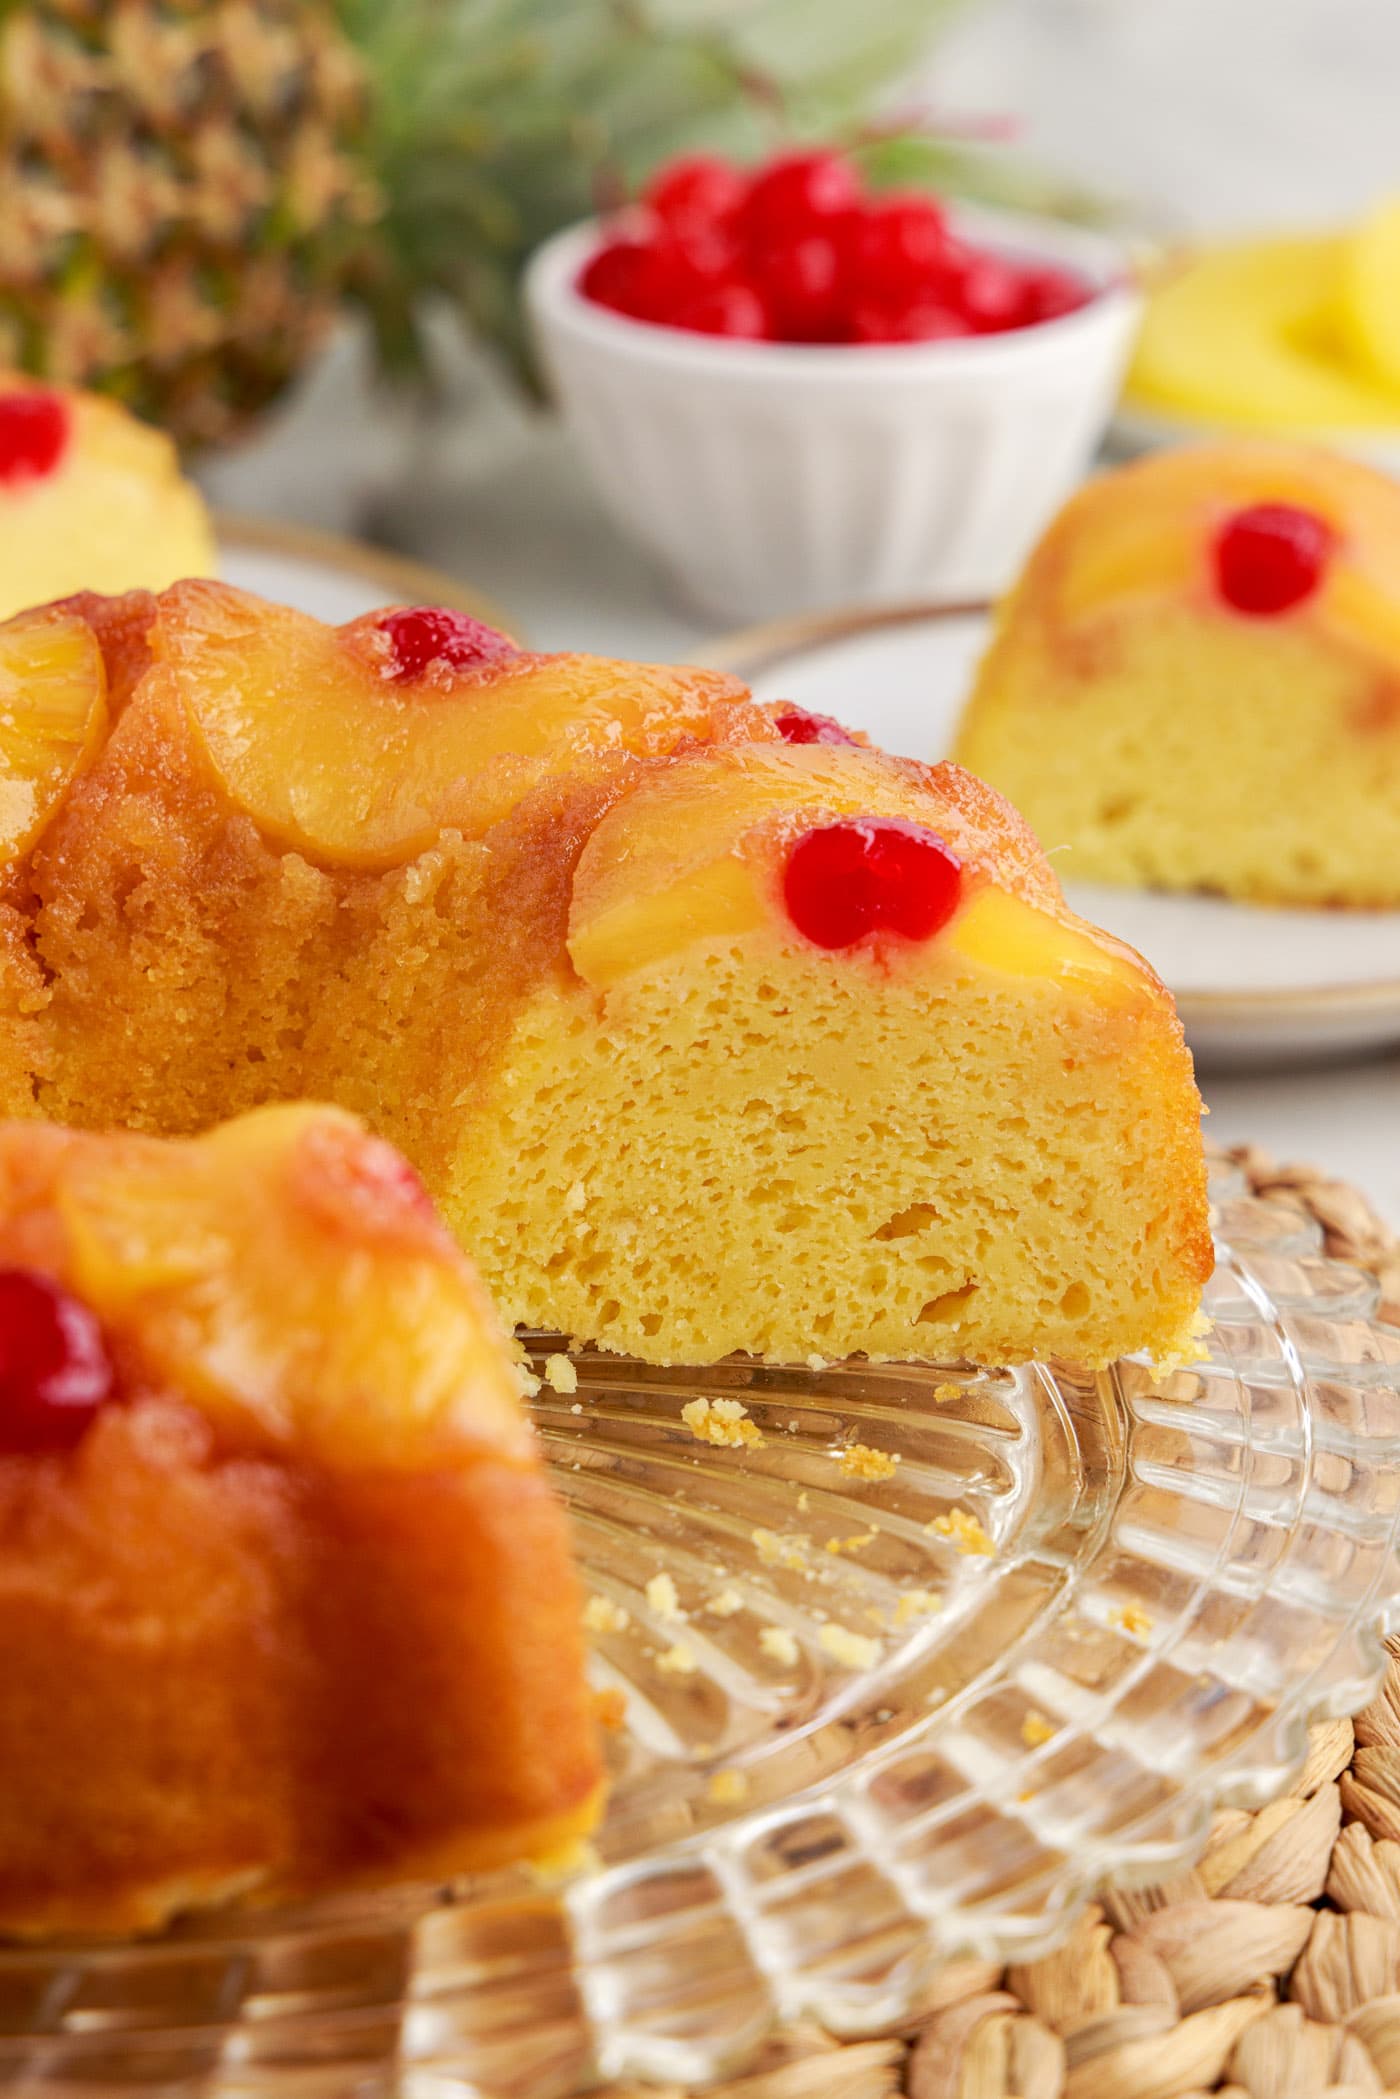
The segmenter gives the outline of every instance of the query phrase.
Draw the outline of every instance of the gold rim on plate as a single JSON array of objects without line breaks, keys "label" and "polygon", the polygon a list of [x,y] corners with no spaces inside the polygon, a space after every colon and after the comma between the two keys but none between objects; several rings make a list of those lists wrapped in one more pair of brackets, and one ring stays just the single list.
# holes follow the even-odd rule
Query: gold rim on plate
[{"label": "gold rim on plate", "polygon": [[526,638],[520,623],[509,616],[485,594],[431,566],[322,529],[217,509],[214,514],[216,540],[221,547],[287,558],[370,581],[384,588],[386,603],[442,605],[464,613],[521,640]]},{"label": "gold rim on plate", "polygon": [[[700,651],[704,663],[752,682],[788,660],[866,633],[893,627],[985,616],[993,609],[989,598],[954,601],[915,601],[874,608],[846,608],[827,613],[800,615],[730,631]],[[1231,991],[1187,990],[1175,994],[1184,1019],[1228,1024],[1233,1021],[1258,1023],[1267,1019],[1298,1021],[1320,1016],[1364,1018],[1392,1013],[1400,1024],[1400,978],[1379,978],[1354,985],[1323,984],[1314,986]]]}]

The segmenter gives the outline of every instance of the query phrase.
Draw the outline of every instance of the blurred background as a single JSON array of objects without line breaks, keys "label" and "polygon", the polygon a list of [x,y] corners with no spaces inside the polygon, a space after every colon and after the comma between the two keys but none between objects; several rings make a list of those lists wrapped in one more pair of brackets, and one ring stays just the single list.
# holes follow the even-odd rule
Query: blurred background
[{"label": "blurred background", "polygon": [[[821,0],[701,0],[699,5],[646,10],[657,21],[758,29],[761,55],[821,76],[829,52],[838,81],[852,54],[866,59],[875,78],[836,100],[843,118],[853,103],[929,125],[951,148],[931,165],[933,179],[1093,215],[1150,240],[1344,222],[1400,183],[1400,7],[1395,0],[927,0],[881,5],[862,29],[862,10]],[[200,469],[216,498],[237,508],[361,533],[468,578],[502,601],[545,643],[665,653],[691,645],[706,629],[670,603],[653,572],[602,513],[569,438],[500,381],[500,369],[439,316],[433,334],[437,396],[431,401],[396,398],[377,386],[364,328],[347,326],[258,436]],[[556,36],[594,10],[587,0],[548,0],[527,9],[470,7],[491,37],[509,37],[512,12]],[[698,122],[701,137],[764,139],[772,120],[760,101],[756,110],[707,112]],[[685,110],[658,107],[658,125],[641,140],[643,158],[692,133]]]}]

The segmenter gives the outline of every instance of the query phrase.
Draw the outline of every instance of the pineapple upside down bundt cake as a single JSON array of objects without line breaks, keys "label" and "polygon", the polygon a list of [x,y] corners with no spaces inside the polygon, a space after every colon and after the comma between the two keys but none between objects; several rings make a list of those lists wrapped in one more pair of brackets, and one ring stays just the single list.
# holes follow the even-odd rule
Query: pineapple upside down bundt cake
[{"label": "pineapple upside down bundt cake", "polygon": [[1309,905],[1400,903],[1400,485],[1359,462],[1303,448],[1237,445],[1164,452],[1099,478],[1075,495],[1048,530],[1002,609],[959,735],[956,756],[1014,799],[1048,848],[1069,847],[1060,869],[1073,879],[1176,890],[1205,889],[1248,900]]},{"label": "pineapple upside down bundt cake", "polygon": [[180,578],[211,574],[216,561],[212,527],[199,491],[182,476],[172,441],[108,399],[0,371],[0,619],[82,588],[117,593],[141,587],[157,590]]},{"label": "pineapple upside down bundt cake", "polygon": [[1137,956],[1071,915],[1033,838],[1008,805],[959,768],[896,761],[791,708],[772,717],[726,676],[531,653],[450,613],[414,607],[332,628],[219,585],[188,583],[153,601],[80,601],[27,616],[0,633],[0,673],[46,696],[49,744],[36,728],[11,768],[10,878],[0,910],[0,1100],[14,1113],[180,1134],[266,1100],[326,1096],[359,1113],[414,1160],[506,1316],[667,1364],[724,1356],[1023,1359],[1056,1351],[1096,1364],[1141,1346],[1165,1358],[1187,1345],[1209,1259],[1196,1088],[1170,997]]},{"label": "pineapple upside down bundt cake", "polygon": [[465,1872],[559,1849],[596,1819],[601,1777],[564,1518],[546,1487],[507,1345],[469,1267],[403,1159],[341,1112],[298,1105],[267,1108],[191,1141],[76,1133],[33,1122],[0,1126],[0,1933],[144,1931],[176,1912],[239,1896],[263,1900]]}]

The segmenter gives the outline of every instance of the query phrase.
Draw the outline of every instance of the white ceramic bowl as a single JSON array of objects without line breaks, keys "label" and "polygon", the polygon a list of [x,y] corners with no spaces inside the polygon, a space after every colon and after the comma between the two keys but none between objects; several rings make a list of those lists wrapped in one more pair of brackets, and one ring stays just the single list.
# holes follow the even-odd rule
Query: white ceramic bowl
[{"label": "white ceramic bowl", "polygon": [[566,231],[544,245],[531,262],[525,289],[542,356],[568,420],[616,522],[656,559],[677,591],[707,616],[734,623],[852,604],[987,596],[1005,586],[1090,459],[1110,419],[1141,307],[1119,246],[1103,236],[1018,215],[970,209],[951,214],[956,232],[1021,259],[1064,263],[1101,288],[1090,304],[1056,321],[1005,334],[922,344],[858,347],[735,342],[642,323],[600,307],[577,291],[577,274],[603,235],[597,221]]}]

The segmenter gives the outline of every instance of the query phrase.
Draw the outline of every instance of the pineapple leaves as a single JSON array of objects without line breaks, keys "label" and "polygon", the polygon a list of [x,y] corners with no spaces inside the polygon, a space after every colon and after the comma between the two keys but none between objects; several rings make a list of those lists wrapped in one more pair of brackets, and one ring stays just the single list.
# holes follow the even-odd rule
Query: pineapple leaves
[{"label": "pineapple leaves", "polygon": [[[382,350],[397,370],[422,359],[413,313],[420,291],[445,292],[526,381],[531,377],[516,290],[530,250],[561,226],[623,201],[660,160],[701,145],[752,158],[786,135],[856,137],[880,90],[912,63],[957,0],[799,0],[339,0],[340,19],[373,81],[372,158],[384,201],[376,249],[353,283],[376,327]],[[951,147],[938,162],[938,180],[948,182],[959,150]]]}]

